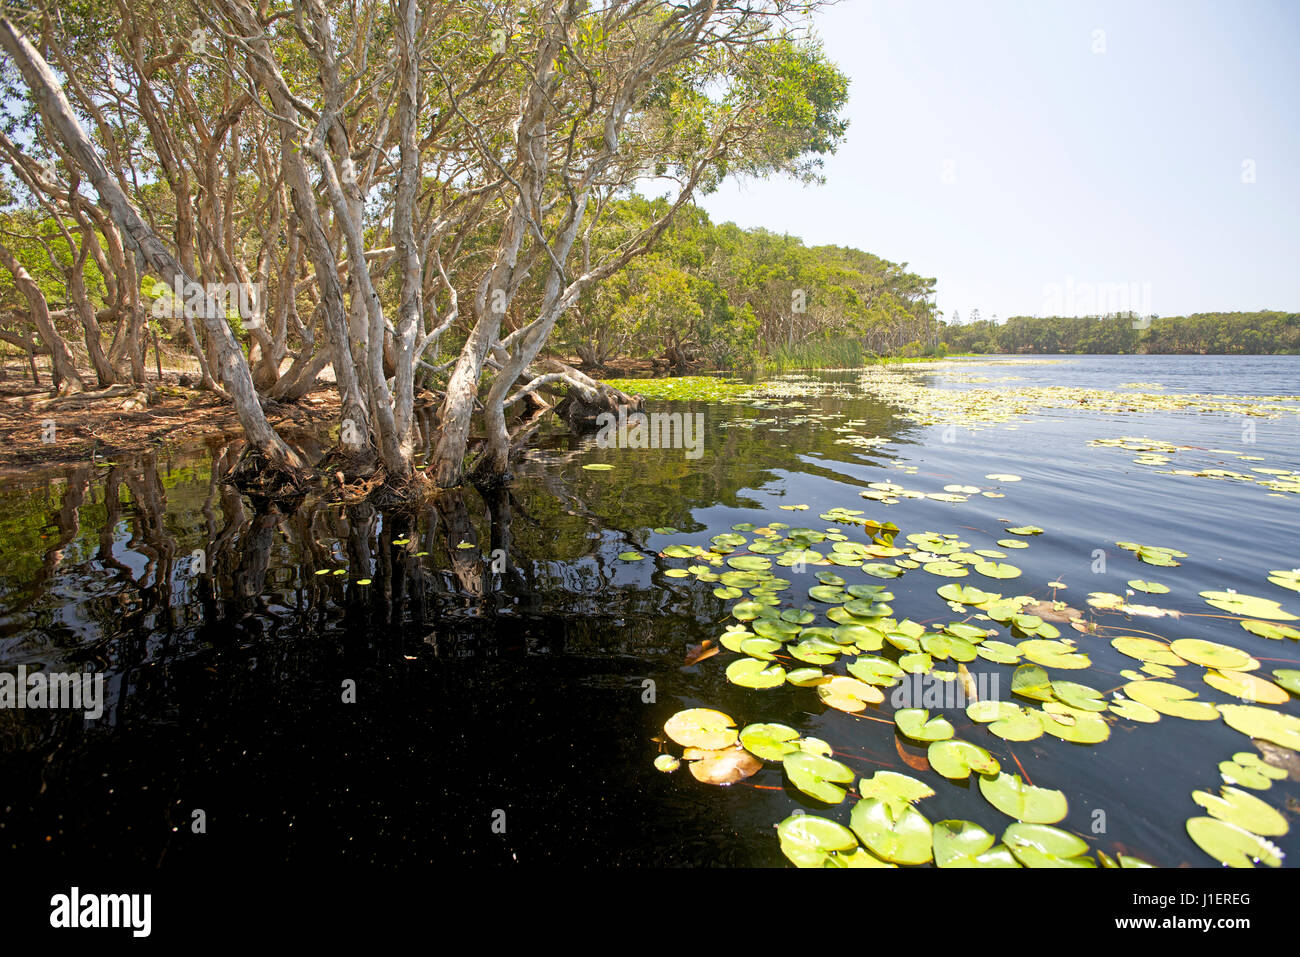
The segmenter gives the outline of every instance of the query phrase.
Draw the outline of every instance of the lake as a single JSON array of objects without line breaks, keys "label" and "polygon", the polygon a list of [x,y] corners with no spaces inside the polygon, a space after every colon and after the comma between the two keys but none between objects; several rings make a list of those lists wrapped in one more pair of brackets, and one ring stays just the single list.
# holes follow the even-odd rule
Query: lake
[{"label": "lake", "polygon": [[[101,673],[104,714],[93,720],[69,709],[0,709],[0,840],[13,854],[47,863],[87,861],[180,871],[239,863],[410,865],[414,863],[787,866],[774,826],[798,810],[847,824],[854,799],[829,805],[792,786],[777,759],[729,787],[655,769],[660,753],[683,754],[663,725],[682,709],[718,709],[742,727],[777,722],[825,745],[860,778],[887,770],[912,775],[935,791],[916,803],[928,821],[968,820],[999,836],[1012,821],[971,780],[951,780],[928,767],[928,743],[896,732],[892,694],[854,714],[828,706],[815,686],[743,687],[727,679],[731,649],[688,664],[688,650],[741,625],[717,580],[757,543],[785,581],[769,607],[812,614],[808,627],[836,628],[825,612],[844,603],[810,598],[818,574],[889,590],[890,624],[909,619],[937,636],[948,622],[967,622],[1001,643],[1072,641],[1074,647],[1031,645],[1053,683],[1058,733],[1006,740],[959,708],[932,708],[1009,772],[1069,799],[1055,826],[1084,838],[1091,852],[1131,855],[1156,866],[1220,866],[1189,837],[1186,821],[1208,815],[1192,792],[1220,792],[1223,763],[1246,751],[1282,766],[1248,794],[1291,821],[1300,798],[1294,751],[1253,742],[1220,716],[1109,709],[1136,677],[1193,691],[1199,703],[1263,708],[1297,722],[1296,694],[1278,694],[1273,672],[1300,669],[1300,642],[1245,630],[1241,618],[1287,625],[1300,597],[1268,576],[1300,567],[1300,357],[1208,356],[999,357],[775,377],[764,386],[685,401],[650,398],[647,410],[702,415],[700,449],[630,447],[549,431],[521,464],[509,493],[453,495],[415,516],[309,500],[294,513],[262,512],[215,479],[237,450],[219,444],[126,457],[11,483],[0,503],[0,670]],[[1046,614],[1013,627],[936,593],[949,583],[1034,599]],[[1211,642],[1245,655],[1183,643],[1211,664],[1183,661],[1164,672],[1112,644],[1120,637]],[[1037,709],[1045,699],[1011,693],[1024,652],[1009,664],[976,655],[962,665],[1004,701]],[[873,537],[853,517],[898,526],[865,562],[893,565],[888,579],[828,560],[838,539],[870,548]],[[896,663],[913,652],[900,641],[825,655],[828,676],[865,654]],[[959,688],[958,653],[908,661]],[[1176,565],[1146,563],[1119,542],[1174,550]],[[1205,591],[1262,597],[1265,606],[1211,605]],[[1300,841],[1291,828],[1267,838],[1293,863]],[[787,671],[808,666],[785,647],[772,659]],[[1067,740],[1099,724],[1107,738],[1088,745]],[[976,565],[1012,568],[1015,578],[988,578]],[[944,559],[945,541],[967,558]]]}]

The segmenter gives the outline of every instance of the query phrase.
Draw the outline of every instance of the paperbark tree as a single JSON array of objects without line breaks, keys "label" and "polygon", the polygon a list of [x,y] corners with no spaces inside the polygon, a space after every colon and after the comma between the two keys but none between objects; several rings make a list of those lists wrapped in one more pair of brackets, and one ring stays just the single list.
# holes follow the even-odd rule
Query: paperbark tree
[{"label": "paperbark tree", "polygon": [[[285,398],[302,393],[326,363],[333,367],[341,404],[340,444],[356,464],[376,460],[392,486],[419,486],[416,398],[439,406],[428,474],[438,486],[455,486],[467,476],[506,479],[513,445],[530,431],[509,426],[514,412],[536,413],[538,392],[567,387],[590,404],[628,400],[543,355],[559,320],[590,290],[648,252],[681,209],[729,175],[791,174],[809,179],[843,133],[844,78],[794,28],[818,3],[811,0],[602,0],[542,0],[515,9],[485,0],[309,0],[185,2],[158,8],[146,0],[111,0],[122,23],[109,33],[80,7],[59,17],[57,0],[34,19],[108,165],[92,146],[52,71],[9,21],[0,32],[60,150],[85,173],[113,230],[104,236],[110,261],[115,237],[128,252],[116,294],[139,292],[136,264],[162,277],[274,286],[256,298],[247,357],[222,315],[205,313],[201,336],[186,328],[201,363],[210,356],[254,444],[283,461],[285,447],[261,415],[256,390]],[[611,201],[649,184],[670,194],[647,223],[609,243]],[[107,78],[87,74],[70,51],[102,61]]]}]

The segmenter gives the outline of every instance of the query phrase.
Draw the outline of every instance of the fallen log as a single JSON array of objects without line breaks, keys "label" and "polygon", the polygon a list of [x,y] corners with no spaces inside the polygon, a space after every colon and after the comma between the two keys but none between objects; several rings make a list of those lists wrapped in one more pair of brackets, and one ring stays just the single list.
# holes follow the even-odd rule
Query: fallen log
[{"label": "fallen log", "polygon": [[511,401],[523,398],[538,389],[547,390],[558,383],[567,386],[567,392],[555,407],[555,411],[575,433],[589,432],[599,428],[598,417],[603,414],[617,415],[622,411],[626,414],[644,411],[644,398],[639,395],[629,395],[605,383],[600,382],[555,359],[548,359],[534,364],[538,373],[530,384],[514,396]]}]

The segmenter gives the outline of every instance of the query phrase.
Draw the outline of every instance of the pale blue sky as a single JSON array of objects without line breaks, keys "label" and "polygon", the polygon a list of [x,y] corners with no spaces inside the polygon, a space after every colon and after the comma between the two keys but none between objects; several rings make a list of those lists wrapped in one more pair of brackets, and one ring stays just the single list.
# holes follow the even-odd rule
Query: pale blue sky
[{"label": "pale blue sky", "polygon": [[[809,242],[856,246],[938,279],[938,307],[945,313],[996,315],[1093,312],[1085,284],[1111,284],[1111,295],[1128,292],[1137,311],[1171,315],[1213,310],[1300,309],[1300,3],[1295,0],[1124,0],[846,0],[814,21],[830,55],[851,77],[848,139],[826,165],[827,184],[813,187],[778,181],[731,184],[701,202],[713,219],[792,233]],[[1254,183],[1243,183],[1244,162],[1253,161]]]}]

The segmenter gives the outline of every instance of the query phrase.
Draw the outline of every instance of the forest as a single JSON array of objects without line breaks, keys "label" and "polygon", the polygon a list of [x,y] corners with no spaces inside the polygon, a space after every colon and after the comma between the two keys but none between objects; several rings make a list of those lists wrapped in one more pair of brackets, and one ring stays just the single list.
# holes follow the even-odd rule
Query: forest
[{"label": "forest", "polygon": [[[634,328],[637,347],[752,349],[752,334],[729,330],[721,347],[710,321],[734,306],[760,330],[783,320],[766,300],[748,308],[690,281],[657,242],[694,200],[731,176],[787,175],[810,184],[844,135],[847,80],[800,23],[819,4],[788,0],[694,3],[549,1],[513,7],[487,2],[325,2],[173,4],[87,0],[10,10],[0,20],[5,115],[0,143],[8,210],[0,263],[11,278],[5,340],[30,351],[37,336],[49,352],[54,387],[60,397],[146,383],[151,318],[189,347],[200,388],[229,397],[249,444],[246,472],[297,480],[309,466],[267,419],[262,403],[299,401],[329,366],[339,401],[338,451],[347,472],[399,493],[429,485],[415,467],[417,405],[437,408],[431,484],[453,488],[471,472],[482,481],[501,480],[535,424],[567,390],[589,409],[630,401],[547,353],[561,323],[583,301],[620,316],[609,336],[568,328],[567,339],[599,357],[621,343],[621,323]],[[653,300],[652,317],[674,314],[664,330],[627,317]],[[89,369],[76,362],[63,329],[84,340]],[[772,287],[802,310],[805,296],[774,276]],[[601,286],[631,269],[625,292],[602,295]],[[36,272],[66,287],[52,303]],[[628,203],[647,184],[662,202]]]},{"label": "forest", "polygon": [[1014,316],[999,324],[987,319],[961,324],[946,324],[942,335],[952,352],[985,354],[1004,353],[1148,354],[1300,354],[1300,313],[1275,311],[1197,313],[1186,316],[1139,316],[1135,314],[1100,317],[1050,317]]}]

